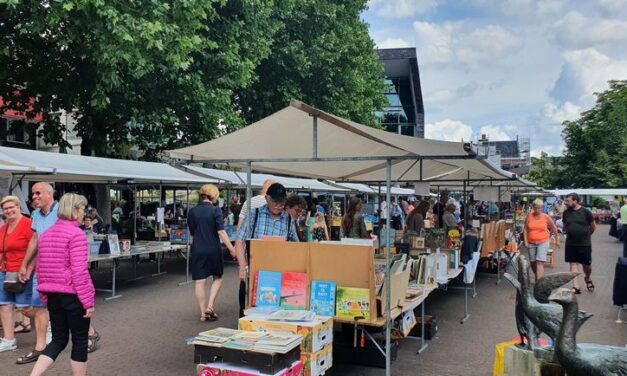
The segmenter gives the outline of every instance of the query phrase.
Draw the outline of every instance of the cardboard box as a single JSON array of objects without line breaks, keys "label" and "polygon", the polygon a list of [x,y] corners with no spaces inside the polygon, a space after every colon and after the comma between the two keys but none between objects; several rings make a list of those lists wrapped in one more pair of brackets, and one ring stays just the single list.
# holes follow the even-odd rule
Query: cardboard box
[{"label": "cardboard box", "polygon": [[333,317],[317,316],[315,320],[308,322],[296,322],[274,321],[267,320],[266,316],[256,315],[251,315],[239,319],[238,324],[238,329],[248,331],[283,331],[302,335],[303,339],[300,349],[301,353],[314,353],[322,349],[324,346],[333,342]]},{"label": "cardboard box", "polygon": [[295,347],[285,354],[275,353],[256,352],[222,347],[215,347],[200,345],[194,345],[194,364],[216,364],[216,362],[223,362],[229,364],[242,364],[261,373],[273,375],[284,369],[289,368],[300,359],[300,351],[299,347]]},{"label": "cardboard box", "polygon": [[[267,375],[260,372],[252,368],[228,363],[216,362],[218,363],[198,364],[196,368],[197,376],[213,376],[218,375],[241,376],[263,376]],[[296,361],[289,368],[285,368],[272,375],[274,376],[304,376],[303,363],[302,361]]]},{"label": "cardboard box", "polygon": [[323,375],[326,371],[332,367],[333,361],[333,353],[332,344],[328,344],[321,350],[314,353],[301,353],[300,359],[303,364],[303,376],[316,376]]}]

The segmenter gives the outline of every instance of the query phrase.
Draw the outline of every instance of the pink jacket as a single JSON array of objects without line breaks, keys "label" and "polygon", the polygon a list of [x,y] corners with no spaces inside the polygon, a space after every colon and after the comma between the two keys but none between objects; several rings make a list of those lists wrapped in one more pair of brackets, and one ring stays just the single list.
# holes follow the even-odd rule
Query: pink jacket
[{"label": "pink jacket", "polygon": [[47,303],[46,293],[61,293],[76,294],[85,309],[94,307],[95,290],[88,269],[88,247],[86,235],[79,227],[78,222],[61,219],[58,219],[56,223],[41,235],[38,240],[38,256],[37,273],[38,289],[43,303]]}]

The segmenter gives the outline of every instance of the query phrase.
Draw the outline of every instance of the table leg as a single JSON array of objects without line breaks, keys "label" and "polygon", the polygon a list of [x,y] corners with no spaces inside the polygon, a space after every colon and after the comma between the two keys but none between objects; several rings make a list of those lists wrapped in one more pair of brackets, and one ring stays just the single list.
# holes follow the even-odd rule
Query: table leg
[{"label": "table leg", "polygon": [[190,262],[190,249],[189,244],[186,249],[186,258],[185,256],[186,262],[186,280],[183,282],[181,282],[177,285],[180,286],[186,285],[188,284],[192,282],[192,281],[190,278],[189,264]]},{"label": "table leg", "polygon": [[421,347],[416,351],[416,355],[421,353],[427,349],[428,345],[425,340],[425,310],[426,298],[421,304],[421,337],[420,339],[421,343]]},{"label": "table leg", "polygon": [[157,273],[151,275],[154,277],[161,275],[166,274],[166,272],[161,272],[161,260],[164,255],[165,254],[161,252],[156,255],[157,257]]},{"label": "table leg", "polygon": [[470,316],[470,314],[468,312],[468,288],[466,284],[464,282],[464,316],[461,320],[460,324],[463,324]]},{"label": "table leg", "polygon": [[133,281],[139,280],[145,278],[142,276],[137,277],[137,264],[138,264],[140,260],[140,256],[139,255],[135,255],[131,257],[131,259],[133,266],[133,278],[129,280],[127,280],[128,282]]},{"label": "table leg", "polygon": [[111,296],[104,299],[106,300],[110,300],[118,298],[122,296],[120,293],[120,295],[116,295],[116,265],[115,260],[113,260],[112,267],[112,281]]}]

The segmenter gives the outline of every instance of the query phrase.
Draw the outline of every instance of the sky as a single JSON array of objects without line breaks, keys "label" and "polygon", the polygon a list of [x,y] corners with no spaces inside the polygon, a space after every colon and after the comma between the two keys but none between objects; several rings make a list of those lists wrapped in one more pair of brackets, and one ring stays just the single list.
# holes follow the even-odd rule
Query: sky
[{"label": "sky", "polygon": [[514,139],[518,136],[530,138],[532,156],[539,156],[541,151],[557,156],[562,154],[564,145],[561,135],[563,121],[577,119],[581,112],[592,108],[595,102],[594,93],[606,90],[610,79],[627,79],[627,0],[370,0],[368,10],[361,15],[369,25],[370,35],[379,48],[416,47],[425,111],[425,137],[450,141],[475,140],[482,134],[487,134],[491,140]]}]

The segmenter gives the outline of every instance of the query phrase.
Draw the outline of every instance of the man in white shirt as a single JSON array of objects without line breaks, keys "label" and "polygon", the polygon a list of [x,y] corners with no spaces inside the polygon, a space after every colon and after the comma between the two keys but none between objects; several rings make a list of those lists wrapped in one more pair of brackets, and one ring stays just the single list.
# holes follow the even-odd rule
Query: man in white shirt
[{"label": "man in white shirt", "polygon": [[[260,194],[252,197],[250,207],[251,210],[259,208],[267,204],[266,197],[267,191],[270,186],[276,182],[272,179],[268,179],[264,181],[261,192]],[[247,200],[244,202],[239,215],[239,219],[236,231],[236,233],[239,233],[241,225],[248,214],[248,209]]]}]

